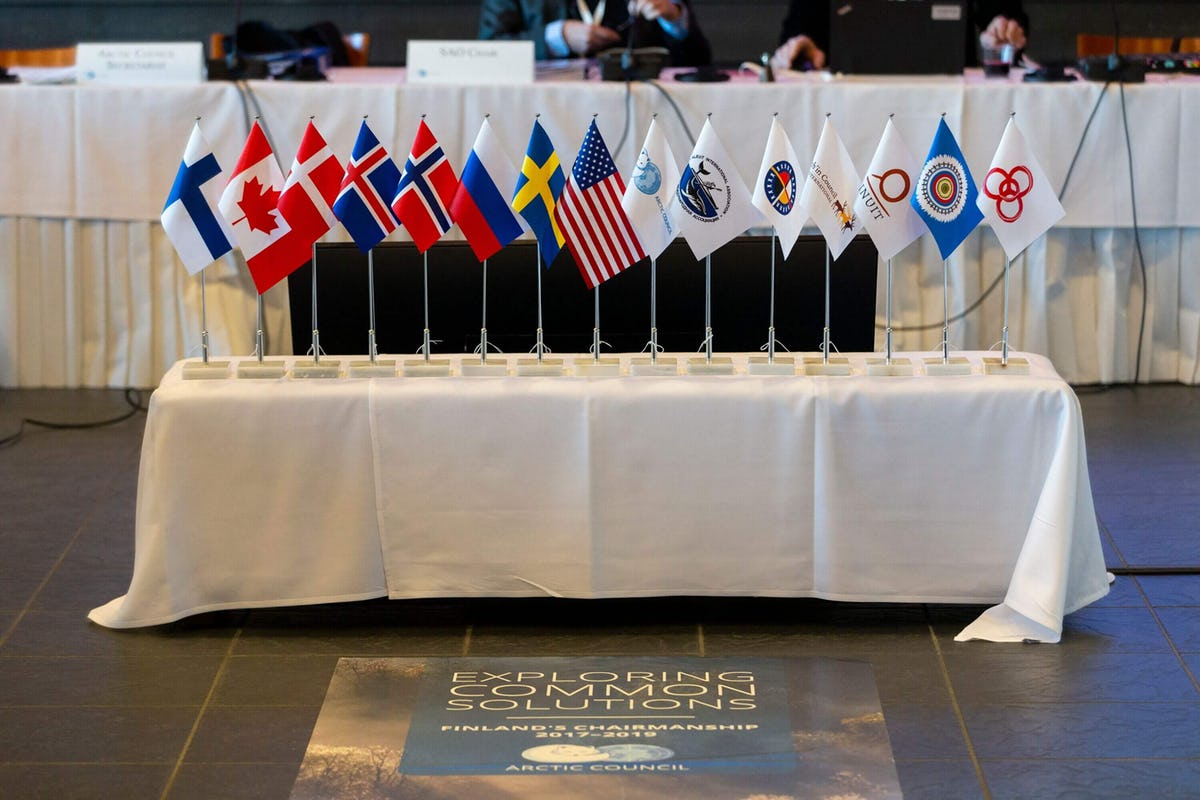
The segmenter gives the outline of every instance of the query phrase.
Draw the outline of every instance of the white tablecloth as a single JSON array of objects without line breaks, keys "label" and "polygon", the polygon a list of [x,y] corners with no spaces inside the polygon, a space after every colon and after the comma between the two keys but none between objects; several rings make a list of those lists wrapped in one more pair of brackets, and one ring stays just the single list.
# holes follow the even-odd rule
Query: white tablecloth
[{"label": "white tablecloth", "polygon": [[128,593],[91,612],[92,621],[115,628],[159,624],[204,611],[386,597],[566,596],[587,598],[686,595],[810,596],[849,601],[999,603],[964,632],[963,638],[1058,641],[1064,615],[1106,594],[1107,584],[1087,470],[1078,399],[1044,358],[1034,356],[1031,376],[980,375],[980,353],[970,353],[976,374],[958,377],[812,377],[698,376],[618,378],[437,378],[183,381],[177,364],[152,396],[139,477],[134,575]]},{"label": "white tablecloth", "polygon": [[[334,150],[344,161],[364,113],[397,160],[403,160],[423,112],[458,169],[486,112],[504,146],[518,163],[537,112],[568,165],[594,112],[610,147],[618,148],[617,166],[628,175],[651,114],[657,113],[677,157],[692,149],[687,133],[662,94],[652,86],[594,82],[553,81],[524,86],[425,86],[400,83],[402,71],[338,71],[332,84],[253,82],[242,92],[233,84],[158,87],[8,86],[0,94],[0,149],[8,155],[0,177],[0,384],[30,386],[153,385],[176,359],[193,353],[199,338],[198,296],[156,224],[193,120],[198,115],[222,165],[231,169],[244,140],[248,113],[261,113],[282,164],[288,163],[312,114]],[[917,156],[924,154],[941,112],[945,112],[975,174],[985,170],[1012,111],[1055,188],[1061,187],[1101,84],[1038,85],[970,78],[831,79],[807,78],[773,84],[742,83],[694,85],[662,80],[694,135],[708,112],[747,181],[756,174],[772,113],[778,111],[801,158],[812,153],[827,111],[860,169],[868,164],[889,113]],[[1136,264],[1121,98],[1112,86],[1086,137],[1064,201],[1067,218],[1015,264],[1012,330],[1018,347],[1045,354],[1071,382],[1124,381],[1133,378],[1143,291]],[[1178,79],[1125,88],[1138,215],[1149,286],[1140,379],[1200,382],[1200,205],[1189,201],[1190,189],[1200,182],[1200,157],[1189,133],[1200,125],[1200,80]],[[213,270],[223,289],[210,297],[210,329],[217,352],[243,354],[253,347],[254,295],[240,257],[230,256]],[[897,325],[936,324],[941,314],[941,261],[927,236],[895,259]],[[1004,257],[989,229],[976,231],[952,259],[952,313],[973,302],[1000,272]],[[999,337],[1000,300],[998,291],[960,327],[958,346],[985,349]],[[276,352],[288,352],[290,330],[285,300],[271,296],[266,314]],[[900,332],[897,345],[914,350],[936,346],[937,330]],[[346,240],[340,229],[329,240]]]}]

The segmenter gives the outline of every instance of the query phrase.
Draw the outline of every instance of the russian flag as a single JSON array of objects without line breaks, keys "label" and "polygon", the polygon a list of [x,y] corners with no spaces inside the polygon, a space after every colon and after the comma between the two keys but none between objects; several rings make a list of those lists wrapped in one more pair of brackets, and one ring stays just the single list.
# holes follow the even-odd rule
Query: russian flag
[{"label": "russian flag", "polygon": [[462,173],[459,185],[450,205],[450,212],[477,257],[481,262],[497,252],[523,232],[523,226],[509,204],[508,198],[512,197],[518,180],[517,169],[498,143],[485,117]]}]

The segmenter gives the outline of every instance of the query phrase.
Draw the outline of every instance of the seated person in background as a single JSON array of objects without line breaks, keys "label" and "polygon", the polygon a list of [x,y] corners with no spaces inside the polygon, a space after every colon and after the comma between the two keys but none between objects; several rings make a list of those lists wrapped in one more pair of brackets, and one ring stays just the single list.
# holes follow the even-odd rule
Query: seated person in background
[{"label": "seated person in background", "polygon": [[671,63],[677,66],[697,66],[711,63],[711,49],[700,28],[687,0],[482,0],[479,39],[521,39],[534,41],[536,59],[568,58],[593,55],[605,49],[630,45],[634,47],[663,46],[670,51]]},{"label": "seated person in background", "polygon": [[[775,69],[824,69],[829,58],[830,0],[791,0],[782,28],[781,44],[770,60]],[[975,31],[979,32],[979,43],[990,45],[1011,43],[1017,52],[1025,47],[1029,20],[1022,8],[1021,0],[968,0],[966,5],[968,38],[964,43],[967,66],[978,65]],[[981,21],[987,21],[985,28]]]}]

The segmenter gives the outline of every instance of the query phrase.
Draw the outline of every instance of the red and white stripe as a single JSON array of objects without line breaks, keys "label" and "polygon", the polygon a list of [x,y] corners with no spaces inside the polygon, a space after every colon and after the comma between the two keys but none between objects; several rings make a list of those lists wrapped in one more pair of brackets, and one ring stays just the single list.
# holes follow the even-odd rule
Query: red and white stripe
[{"label": "red and white stripe", "polygon": [[567,243],[589,288],[594,288],[646,256],[622,206],[622,197],[626,189],[619,175],[615,173],[585,190],[578,189],[573,174],[568,180],[555,212]]}]

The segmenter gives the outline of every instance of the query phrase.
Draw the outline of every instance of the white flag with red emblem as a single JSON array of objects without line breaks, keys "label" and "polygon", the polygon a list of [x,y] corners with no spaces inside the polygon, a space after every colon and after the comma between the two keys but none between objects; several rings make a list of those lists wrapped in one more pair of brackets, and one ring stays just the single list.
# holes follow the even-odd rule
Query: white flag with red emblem
[{"label": "white flag with red emblem", "polygon": [[1009,258],[1014,258],[1065,215],[1063,207],[1014,120],[1010,118],[989,169],[981,182],[977,205],[992,228]]},{"label": "white flag with red emblem", "polygon": [[808,170],[799,201],[801,208],[817,225],[826,241],[832,256],[836,260],[862,227],[862,221],[855,213],[853,207],[860,183],[858,174],[849,155],[827,117],[811,165]]},{"label": "white flag with red emblem", "polygon": [[861,219],[881,258],[890,259],[923,234],[927,228],[911,205],[910,198],[920,166],[889,118],[875,153],[859,188],[854,207],[855,214]]}]

